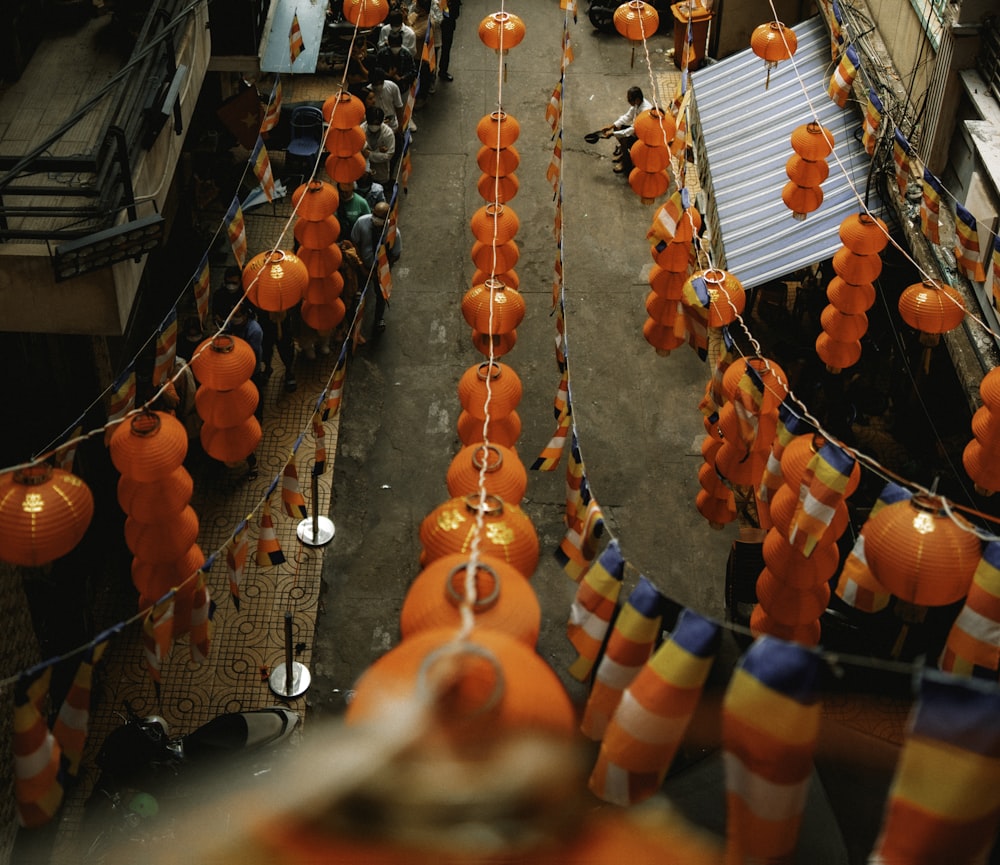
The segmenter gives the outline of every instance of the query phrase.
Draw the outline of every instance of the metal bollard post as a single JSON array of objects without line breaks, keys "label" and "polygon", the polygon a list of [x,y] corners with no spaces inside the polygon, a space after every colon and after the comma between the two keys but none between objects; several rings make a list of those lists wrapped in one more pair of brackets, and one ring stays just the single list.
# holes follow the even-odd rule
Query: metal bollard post
[{"label": "metal bollard post", "polygon": [[286,612],[284,618],[285,654],[285,662],[274,668],[269,678],[269,687],[278,697],[286,699],[293,699],[304,694],[311,684],[311,678],[308,668],[303,664],[293,660],[293,618],[291,612]]}]

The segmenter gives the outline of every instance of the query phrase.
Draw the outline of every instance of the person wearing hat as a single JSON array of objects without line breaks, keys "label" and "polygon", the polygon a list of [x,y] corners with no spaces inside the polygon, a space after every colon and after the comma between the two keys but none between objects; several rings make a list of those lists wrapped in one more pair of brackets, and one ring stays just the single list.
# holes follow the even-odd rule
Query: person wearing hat
[{"label": "person wearing hat", "polygon": [[[390,205],[384,201],[376,204],[371,214],[363,215],[357,220],[351,233],[351,240],[362,260],[368,281],[368,290],[373,291],[375,299],[375,311],[372,337],[384,332],[386,326],[385,319],[386,301],[379,284],[378,273],[378,252],[381,245],[386,242],[388,231],[387,221],[390,213]],[[387,255],[390,266],[400,259],[402,248],[400,231],[396,226],[391,243],[387,245]]]},{"label": "person wearing hat", "polygon": [[617,149],[614,161],[620,163],[613,169],[616,174],[628,174],[633,167],[629,150],[636,140],[634,125],[635,120],[642,112],[654,108],[653,104],[645,98],[641,89],[637,86],[631,86],[627,92],[628,110],[613,123],[604,127],[600,131],[603,138],[613,137],[617,139]]}]

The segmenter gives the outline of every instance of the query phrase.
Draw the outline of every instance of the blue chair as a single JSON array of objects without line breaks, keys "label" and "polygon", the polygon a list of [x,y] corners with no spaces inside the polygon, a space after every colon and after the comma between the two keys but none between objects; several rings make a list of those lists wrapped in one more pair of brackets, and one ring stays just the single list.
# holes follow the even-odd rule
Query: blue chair
[{"label": "blue chair", "polygon": [[322,144],[324,131],[324,118],[320,108],[313,106],[298,106],[292,112],[290,124],[290,139],[286,149],[285,169],[288,176],[298,176],[302,178],[310,176],[315,165]]}]

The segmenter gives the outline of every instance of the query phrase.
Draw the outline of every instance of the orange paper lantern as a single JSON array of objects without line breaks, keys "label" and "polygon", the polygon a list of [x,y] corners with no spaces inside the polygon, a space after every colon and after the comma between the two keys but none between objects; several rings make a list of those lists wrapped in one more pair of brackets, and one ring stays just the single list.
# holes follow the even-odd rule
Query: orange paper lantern
[{"label": "orange paper lantern", "polygon": [[120,473],[138,481],[148,482],[162,479],[180,467],[187,453],[188,441],[187,434],[183,426],[174,416],[161,412],[143,411],[128,418],[116,427],[110,441],[110,453],[113,464]]},{"label": "orange paper lantern", "polygon": [[515,211],[510,207],[495,202],[491,202],[476,210],[471,218],[470,223],[472,232],[478,241],[484,244],[503,244],[513,239],[519,229],[520,223]]},{"label": "orange paper lantern", "polygon": [[491,442],[487,444],[479,443],[463,447],[453,459],[447,472],[446,481],[449,494],[456,497],[478,492],[481,476],[486,493],[499,497],[505,502],[520,504],[527,489],[527,472],[514,450]]},{"label": "orange paper lantern", "polygon": [[[520,402],[523,391],[521,380],[511,367],[498,361],[487,361],[470,367],[462,374],[457,387],[459,400],[464,409],[475,417],[483,420],[486,416],[486,400],[489,395],[489,410],[491,418],[502,418],[514,410]],[[487,393],[487,380],[489,384],[489,393]]]},{"label": "orange paper lantern", "polygon": [[503,282],[492,277],[481,284],[473,286],[463,297],[461,305],[462,314],[466,321],[473,329],[485,333],[502,334],[514,330],[523,320],[525,313],[525,300],[519,292],[507,289]]},{"label": "orange paper lantern", "polygon": [[251,302],[260,309],[271,312],[280,312],[295,306],[300,300],[311,275],[302,260],[292,253],[281,250],[272,250],[256,255],[243,270],[243,285]]},{"label": "orange paper lantern", "polygon": [[[500,418],[491,417],[489,428],[489,441],[513,449],[521,433],[522,423],[517,412],[513,411],[504,417]],[[457,420],[457,430],[460,441],[465,445],[475,444],[484,440],[483,431],[484,422],[482,418],[478,418],[463,409]]]},{"label": "orange paper lantern", "polygon": [[616,8],[613,17],[613,23],[618,33],[630,41],[641,41],[654,35],[659,27],[659,16],[655,8],[642,0],[628,0]]},{"label": "orange paper lantern", "polygon": [[359,126],[365,119],[366,106],[362,100],[346,91],[341,90],[325,100],[321,109],[325,121],[334,128],[343,129]]},{"label": "orange paper lantern", "polygon": [[339,194],[337,189],[329,184],[317,179],[313,179],[295,189],[292,195],[292,203],[300,219],[312,221],[317,220],[322,220],[334,214],[339,206]]},{"label": "orange paper lantern", "polygon": [[486,148],[501,149],[510,147],[519,137],[520,127],[518,121],[512,116],[501,110],[497,110],[482,117],[476,128],[476,132],[479,139]]},{"label": "orange paper lantern", "polygon": [[389,4],[388,0],[345,0],[342,4],[342,13],[344,18],[360,29],[369,29],[381,24],[388,14]]}]

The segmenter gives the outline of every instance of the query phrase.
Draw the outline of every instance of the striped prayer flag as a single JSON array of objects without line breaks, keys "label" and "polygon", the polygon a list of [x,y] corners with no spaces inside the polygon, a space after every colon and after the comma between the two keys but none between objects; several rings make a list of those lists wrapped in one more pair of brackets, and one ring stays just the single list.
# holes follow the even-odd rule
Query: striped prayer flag
[{"label": "striped prayer flag", "polygon": [[83,431],[83,424],[78,424],[68,438],[65,444],[56,450],[54,456],[55,464],[65,471],[72,473],[74,468],[75,458]]},{"label": "striped prayer flag", "polygon": [[256,176],[260,182],[260,186],[269,202],[273,202],[276,193],[274,179],[268,153],[262,137],[258,135],[256,143],[250,157],[250,162]]},{"label": "striped prayer flag", "polygon": [[[725,397],[722,386],[724,375],[726,371],[732,363],[737,362],[732,352],[725,352],[717,359],[713,373],[706,386],[705,393],[699,403],[699,410],[709,422],[714,423],[718,421],[719,414],[721,407],[725,402]],[[741,358],[740,362],[746,363]]]},{"label": "striped prayer flag", "polygon": [[25,828],[36,828],[47,823],[60,807],[63,797],[60,744],[49,729],[41,710],[49,691],[52,672],[51,665],[41,670],[35,669],[22,674],[15,686],[12,740],[15,804],[18,823]]},{"label": "striped prayer flag", "polygon": [[209,251],[205,252],[193,279],[193,285],[196,308],[201,329],[207,328],[209,321],[209,309],[211,290],[211,283],[209,259]]},{"label": "striped prayer flag", "polygon": [[322,419],[321,412],[317,411],[313,414],[311,422],[314,439],[314,461],[312,472],[313,476],[319,476],[325,473],[327,459],[325,437],[326,437],[325,426]]},{"label": "striped prayer flag", "polygon": [[212,620],[215,606],[211,599],[210,593],[206,583],[204,571],[199,570],[195,581],[190,619],[190,639],[189,650],[192,661],[200,665],[205,663],[209,656],[213,624]]},{"label": "striped prayer flag", "polygon": [[833,14],[830,21],[831,31],[831,53],[832,59],[836,59],[844,42],[843,25],[843,16],[839,5],[838,0],[832,0],[832,10]]},{"label": "striped prayer flag", "polygon": [[723,702],[722,732],[727,802],[726,862],[790,862],[795,849],[810,778],[821,713],[816,691],[821,655],[802,646],[766,636],[758,637],[741,659],[732,677]]},{"label": "striped prayer flag", "polygon": [[428,25],[422,50],[421,61],[427,63],[429,71],[433,74],[436,70],[436,54],[433,36],[433,28]]},{"label": "striped prayer flag", "polygon": [[845,491],[856,462],[854,456],[834,443],[828,441],[810,459],[803,474],[798,502],[789,527],[788,541],[805,556],[809,557],[832,521],[838,507],[845,500]]},{"label": "striped prayer flag", "polygon": [[640,576],[638,583],[630,593],[614,623],[603,656],[599,662],[581,724],[582,734],[595,741],[600,741],[618,705],[624,690],[635,678],[654,652],[659,640],[666,599],[646,577]]},{"label": "striped prayer flag", "polygon": [[400,183],[404,193],[408,191],[408,182],[412,174],[412,160],[408,147],[404,152],[401,160],[400,173]]},{"label": "striped prayer flag", "polygon": [[345,346],[341,353],[333,373],[321,415],[323,422],[337,415],[341,406],[346,369],[347,355]]},{"label": "striped prayer flag", "polygon": [[561,245],[560,241],[554,263],[554,275],[552,285],[552,308],[555,309],[562,295],[563,281],[563,259]]},{"label": "striped prayer flag", "polygon": [[562,43],[561,69],[564,74],[569,64],[575,60],[568,27],[564,25],[564,29]]},{"label": "striped prayer flag", "polygon": [[560,128],[556,136],[551,159],[546,172],[546,178],[553,186],[554,195],[558,193],[559,186],[561,181],[561,160],[563,137],[563,130]]},{"label": "striped prayer flag", "polygon": [[973,214],[956,201],[955,204],[955,225],[957,245],[954,250],[958,265],[969,280],[977,282],[984,282],[986,278],[980,255],[980,247],[977,228],[977,222]]},{"label": "striped prayer flag", "polygon": [[554,345],[555,357],[558,369],[562,372],[567,368],[565,343],[565,319],[564,304],[560,295],[560,301],[556,309],[556,334],[554,340]]},{"label": "striped prayer flag", "polygon": [[245,223],[238,195],[235,195],[224,217],[227,234],[237,265],[242,268],[247,256],[247,241]]},{"label": "striped prayer flag", "polygon": [[[575,429],[571,436],[570,454],[568,458],[566,482],[566,504],[564,514],[564,521],[567,526],[572,524],[581,506],[585,489],[585,467]],[[589,501],[589,490],[587,494]]]},{"label": "striped prayer flag", "polygon": [[578,512],[578,517],[568,529],[554,554],[557,560],[574,581],[579,581],[585,571],[597,554],[597,542],[603,534],[604,524],[603,514],[595,498],[590,496],[586,504]]},{"label": "striped prayer flag", "polygon": [[91,646],[78,666],[69,690],[59,710],[53,729],[53,735],[61,747],[63,760],[68,775],[75,778],[78,773],[89,727],[94,668],[101,659],[108,643],[106,639]]},{"label": "striped prayer flag", "polygon": [[[783,473],[781,469],[781,458],[787,445],[797,436],[812,430],[812,426],[803,418],[798,415],[794,402],[790,396],[786,396],[779,406],[776,433],[757,493],[758,503],[770,503],[774,494],[784,482]],[[770,520],[768,516],[768,525],[761,528],[770,528]]]},{"label": "striped prayer flag", "polygon": [[225,549],[227,574],[230,588],[231,597],[236,610],[240,611],[240,587],[248,552],[248,520],[243,520],[232,537],[227,544]]},{"label": "striped prayer flag", "polygon": [[143,621],[142,646],[147,669],[158,697],[160,692],[162,663],[169,653],[173,639],[175,600],[175,593],[171,591],[149,609]]},{"label": "striped prayer flag", "polygon": [[[871,613],[881,611],[888,606],[891,596],[875,578],[871,572],[866,559],[864,526],[862,526],[854,546],[845,560],[835,591],[838,597],[850,606],[863,612]],[[875,516],[884,506],[910,498],[912,494],[909,490],[893,482],[889,482],[883,489],[869,513],[869,518]]]},{"label": "striped prayer flag", "polygon": [[391,270],[389,262],[386,242],[379,245],[377,256],[377,274],[379,285],[379,289],[383,297],[387,302],[390,300],[392,292],[392,281]]},{"label": "striped prayer flag", "polygon": [[265,134],[275,127],[279,123],[282,103],[282,88],[280,74],[276,74],[263,119],[260,128],[260,133]]},{"label": "striped prayer flag", "polygon": [[686,281],[682,293],[682,299],[685,323],[688,333],[689,343],[701,359],[705,360],[708,355],[708,310],[710,302],[710,297],[706,282],[703,277],[698,276]]},{"label": "striped prayer flag", "polygon": [[831,77],[828,88],[828,95],[840,108],[844,108],[851,93],[853,84],[860,64],[860,60],[854,47],[849,45],[843,55]]},{"label": "striped prayer flag", "polygon": [[257,545],[256,562],[259,567],[264,568],[282,564],[285,560],[276,532],[269,499],[263,502],[261,510],[260,527]]},{"label": "striped prayer flag", "polygon": [[654,214],[652,223],[647,233],[647,239],[670,243],[677,232],[678,226],[683,216],[685,208],[680,190],[676,190],[665,203],[658,208]]},{"label": "striped prayer flag", "polygon": [[869,861],[873,863],[948,863],[952,865],[970,865],[987,862],[1000,822],[1000,726],[995,722],[1000,715],[1000,690],[993,684],[923,669],[918,696],[896,769],[880,833]]},{"label": "striped prayer flag", "polygon": [[304,43],[301,30],[297,16],[297,11],[294,11],[288,37],[289,43],[289,52],[292,66],[304,50]]},{"label": "striped prayer flag", "polygon": [[905,198],[910,176],[910,156],[913,149],[897,127],[894,131],[893,144],[893,156],[895,167],[895,176],[900,196]]},{"label": "striped prayer flag", "polygon": [[590,790],[604,801],[622,806],[637,804],[658,792],[680,745],[694,713],[721,642],[722,629],[718,624],[686,608],[681,612],[670,638],[663,643],[625,690],[603,737],[597,762],[589,780]]},{"label": "striped prayer flag", "polygon": [[939,661],[939,669],[958,675],[968,676],[996,681],[1000,675],[1000,540],[986,543],[963,607],[954,621]]},{"label": "striped prayer flag", "polygon": [[577,0],[560,0],[560,9],[572,14],[574,23],[577,23]]},{"label": "striped prayer flag", "polygon": [[355,321],[350,336],[350,341],[352,348],[352,353],[356,353],[359,345],[365,342],[361,332],[363,320],[369,294],[367,286],[361,296],[355,316]]},{"label": "striped prayer flag", "polygon": [[944,191],[940,182],[925,166],[923,172],[922,196],[920,211],[921,230],[925,237],[932,243],[936,245],[940,245],[939,217],[941,197]]},{"label": "striped prayer flag", "polygon": [[583,681],[588,677],[598,657],[614,615],[622,586],[625,561],[621,554],[617,539],[611,538],[597,561],[588,568],[579,583],[567,623],[567,637],[578,653],[578,658],[570,665],[569,672],[576,680]]},{"label": "striped prayer flag", "polygon": [[563,81],[561,80],[557,84],[546,107],[545,113],[545,117],[551,128],[554,136],[561,122]]},{"label": "striped prayer flag", "polygon": [[112,423],[121,420],[135,407],[136,393],[136,381],[134,360],[119,376],[112,385],[108,400],[107,420],[109,425],[105,432],[105,445],[109,442],[114,430],[118,425]]},{"label": "striped prayer flag", "polygon": [[874,89],[870,89],[866,105],[863,122],[862,143],[869,156],[873,155],[876,146],[884,109],[883,105]]},{"label": "striped prayer flag", "polygon": [[294,451],[290,456],[283,470],[281,496],[283,509],[289,517],[301,519],[308,517],[308,512],[305,500],[300,490],[295,454]]},{"label": "striped prayer flag", "polygon": [[554,401],[554,412],[557,422],[557,429],[547,445],[530,467],[532,471],[551,471],[557,468],[572,428],[572,414],[569,400],[568,387],[568,368],[563,371]]},{"label": "striped prayer flag", "polygon": [[175,305],[158,327],[155,343],[155,356],[152,377],[153,388],[159,388],[167,379],[173,369],[176,354],[177,332],[177,310]]},{"label": "striped prayer flag", "polygon": [[738,381],[736,390],[734,394],[733,405],[739,424],[740,436],[748,451],[753,448],[758,434],[764,391],[763,379],[754,367],[748,363],[744,363],[744,372]]}]

